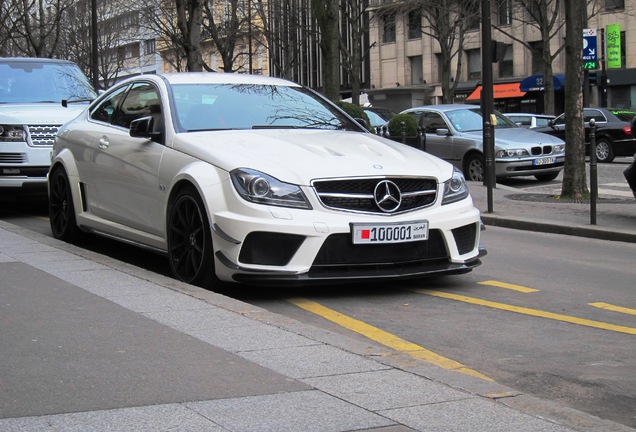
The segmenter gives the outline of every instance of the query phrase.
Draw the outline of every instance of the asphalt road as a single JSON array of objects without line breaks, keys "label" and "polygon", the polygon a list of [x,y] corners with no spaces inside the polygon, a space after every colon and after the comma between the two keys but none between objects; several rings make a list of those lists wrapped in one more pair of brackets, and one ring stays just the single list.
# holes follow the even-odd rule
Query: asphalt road
[{"label": "asphalt road", "polygon": [[[362,339],[369,338],[393,348],[392,341],[398,339],[520,391],[556,401],[583,411],[636,428],[636,363],[634,348],[636,326],[633,258],[636,254],[636,245],[520,231],[489,227],[482,236],[490,253],[484,260],[484,265],[466,275],[391,284],[334,286],[326,288],[290,289],[272,289],[237,287],[225,290],[225,294],[296,319]],[[168,267],[166,258],[104,239],[90,236],[82,246],[132,264],[165,274]],[[45,204],[34,203],[0,208],[0,219],[50,236]],[[617,181],[628,160],[599,166],[599,183]],[[527,189],[546,184],[526,179],[511,179],[506,185]],[[558,187],[559,179],[551,183]]]}]

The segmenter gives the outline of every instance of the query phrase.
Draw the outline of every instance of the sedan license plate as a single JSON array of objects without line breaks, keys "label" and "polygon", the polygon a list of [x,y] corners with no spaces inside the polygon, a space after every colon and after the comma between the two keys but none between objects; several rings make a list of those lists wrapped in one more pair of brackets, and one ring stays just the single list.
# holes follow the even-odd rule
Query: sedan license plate
[{"label": "sedan license plate", "polygon": [[354,244],[400,243],[407,242],[419,241],[428,239],[428,221],[420,221],[403,223],[387,224],[352,224],[352,239]]},{"label": "sedan license plate", "polygon": [[547,157],[545,158],[540,158],[536,159],[533,161],[533,165],[546,165],[555,164],[556,162],[556,157]]}]

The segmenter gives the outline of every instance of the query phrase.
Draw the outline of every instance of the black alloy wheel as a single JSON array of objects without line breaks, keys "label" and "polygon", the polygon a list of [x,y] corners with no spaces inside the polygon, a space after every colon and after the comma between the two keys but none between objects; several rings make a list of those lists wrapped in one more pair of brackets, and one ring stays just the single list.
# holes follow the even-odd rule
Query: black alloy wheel
[{"label": "black alloy wheel", "polygon": [[51,230],[54,237],[67,242],[72,242],[77,240],[81,232],[77,226],[72,194],[69,181],[65,170],[61,167],[57,167],[52,172],[49,179],[49,215]]},{"label": "black alloy wheel", "polygon": [[188,187],[181,190],[175,198],[170,208],[168,218],[168,251],[170,264],[173,275],[178,279],[184,282],[210,289],[219,284],[215,274],[213,251],[210,226],[203,202],[194,188]]}]

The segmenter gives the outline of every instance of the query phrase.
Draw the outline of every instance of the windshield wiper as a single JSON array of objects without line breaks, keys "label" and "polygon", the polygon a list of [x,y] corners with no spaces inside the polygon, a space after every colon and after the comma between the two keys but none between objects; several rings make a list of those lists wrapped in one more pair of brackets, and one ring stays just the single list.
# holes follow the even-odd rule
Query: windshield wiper
[{"label": "windshield wiper", "polygon": [[252,129],[298,129],[302,128],[302,127],[290,125],[254,125],[253,124]]}]

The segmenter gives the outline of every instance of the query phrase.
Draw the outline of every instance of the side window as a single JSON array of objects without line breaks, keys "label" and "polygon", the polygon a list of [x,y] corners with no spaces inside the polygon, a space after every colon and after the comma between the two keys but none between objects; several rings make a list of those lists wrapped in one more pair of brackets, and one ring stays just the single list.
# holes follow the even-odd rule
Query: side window
[{"label": "side window", "polygon": [[158,93],[155,87],[148,83],[137,83],[129,90],[115,115],[111,124],[127,128],[129,128],[132,121],[139,118],[149,116],[153,116],[156,125],[161,119],[161,110]]},{"label": "side window", "polygon": [[129,87],[123,86],[108,98],[103,101],[98,105],[91,111],[90,118],[94,120],[103,122],[110,123],[120,101],[125,93],[125,90]]},{"label": "side window", "polygon": [[424,130],[424,133],[430,133],[435,134],[438,128],[448,128],[444,120],[440,114],[432,112],[426,112],[422,117],[422,126]]},{"label": "side window", "polygon": [[594,119],[596,123],[602,122],[606,122],[607,121],[603,113],[597,110],[586,110],[584,113],[584,122],[587,123],[592,119]]}]

